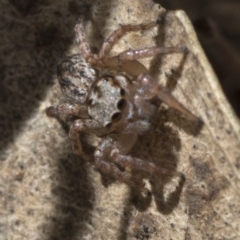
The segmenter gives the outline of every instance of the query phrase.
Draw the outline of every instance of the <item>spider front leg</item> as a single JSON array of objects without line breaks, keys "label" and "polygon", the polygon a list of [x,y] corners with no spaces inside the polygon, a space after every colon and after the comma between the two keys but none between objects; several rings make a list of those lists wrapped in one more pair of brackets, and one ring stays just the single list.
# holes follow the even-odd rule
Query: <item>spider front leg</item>
[{"label": "spider front leg", "polygon": [[97,154],[95,154],[95,166],[100,169],[101,172],[110,175],[112,175],[112,177],[119,181],[124,183],[136,189],[138,189],[147,195],[151,194],[150,193],[148,189],[144,187],[143,188],[144,184],[139,182],[139,181],[133,179],[129,173],[121,171],[117,166],[104,160],[104,159],[97,157]]},{"label": "spider front leg", "polygon": [[[149,194],[149,191],[141,185],[139,181],[134,180],[129,174],[120,170],[118,166],[124,167],[124,169],[128,167],[132,169],[135,169],[147,172],[151,174],[160,174],[180,177],[183,181],[185,177],[183,174],[179,172],[170,170],[163,168],[159,167],[153,163],[134,157],[122,154],[121,155],[121,151],[126,152],[127,149],[123,142],[127,142],[131,137],[129,134],[123,135],[115,140],[111,137],[105,138],[100,145],[95,151],[94,156],[95,165],[104,173],[111,175],[116,179],[127,184],[144,192]],[[113,162],[107,162],[111,160]]]},{"label": "spider front leg", "polygon": [[101,135],[102,134],[106,134],[107,132],[105,128],[103,128],[101,124],[94,120],[90,119],[79,119],[74,121],[70,128],[69,136],[72,146],[73,153],[82,156],[85,160],[89,161],[93,161],[82,151],[82,146],[80,141],[79,134],[81,132],[85,132],[85,133]]},{"label": "spider front leg", "polygon": [[111,162],[105,161],[107,160],[111,161],[110,156],[111,158],[109,150],[110,151],[116,147],[116,146],[113,140],[109,136],[102,141],[102,142],[99,147],[95,150],[94,155],[94,165],[103,173],[110,175],[117,180],[121,181],[134,188],[138,189],[148,195],[150,194],[149,190],[143,187],[144,184],[136,180],[132,177],[131,177],[129,173],[120,170],[118,166]]},{"label": "spider front leg", "polygon": [[62,114],[71,115],[76,116],[82,118],[89,118],[89,113],[88,115],[87,107],[86,105],[72,104],[67,103],[63,103],[56,106],[51,106],[46,109],[46,113],[48,117],[52,117],[57,118]]}]

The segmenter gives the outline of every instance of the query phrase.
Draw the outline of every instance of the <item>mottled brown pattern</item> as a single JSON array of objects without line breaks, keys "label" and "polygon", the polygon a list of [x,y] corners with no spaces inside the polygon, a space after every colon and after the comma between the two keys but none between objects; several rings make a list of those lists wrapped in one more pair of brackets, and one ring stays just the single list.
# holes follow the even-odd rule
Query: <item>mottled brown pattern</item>
[{"label": "mottled brown pattern", "polygon": [[[49,107],[46,111],[49,117],[54,117],[59,119],[61,115],[72,115],[79,118],[72,123],[70,129],[69,136],[72,146],[73,152],[81,157],[86,161],[90,161],[95,166],[102,172],[110,175],[119,180],[148,194],[150,192],[143,185],[128,173],[121,170],[129,168],[144,171],[150,174],[157,174],[169,176],[177,176],[184,180],[184,174],[170,169],[164,168],[155,164],[127,154],[133,148],[139,136],[147,133],[151,126],[156,116],[157,109],[163,101],[170,107],[186,115],[189,119],[202,125],[202,121],[188,110],[170,94],[169,90],[159,85],[155,79],[151,77],[147,70],[138,60],[142,58],[152,57],[160,55],[173,54],[179,53],[184,55],[188,53],[188,48],[183,46],[179,47],[147,47],[143,49],[132,49],[126,50],[112,57],[109,55],[114,46],[121,38],[129,32],[133,32],[147,30],[157,26],[163,22],[163,16],[159,15],[157,19],[147,23],[132,25],[123,25],[111,33],[109,37],[104,41],[98,55],[93,53],[87,39],[84,23],[85,17],[81,16],[75,27],[76,41],[79,47],[80,53],[63,61],[58,64],[58,77],[61,88],[69,103]],[[93,156],[88,154],[83,150],[80,137],[80,133],[94,134],[103,139],[101,141],[94,151]]]}]

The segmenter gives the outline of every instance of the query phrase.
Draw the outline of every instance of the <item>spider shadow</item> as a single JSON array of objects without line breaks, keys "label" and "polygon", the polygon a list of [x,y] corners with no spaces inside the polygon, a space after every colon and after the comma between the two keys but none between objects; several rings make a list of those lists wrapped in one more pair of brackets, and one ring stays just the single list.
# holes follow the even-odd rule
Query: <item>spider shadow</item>
[{"label": "spider shadow", "polygon": [[[133,154],[138,157],[154,163],[161,168],[164,168],[175,172],[178,164],[178,159],[177,154],[181,149],[181,142],[178,135],[178,132],[174,130],[171,126],[167,125],[165,121],[165,117],[167,116],[167,109],[162,109],[161,114],[155,119],[157,123],[156,126],[154,123],[152,129],[148,136],[140,136],[139,141],[134,149]],[[139,173],[139,180],[143,178],[148,179],[151,185],[151,193],[155,200],[157,207],[158,211],[164,214],[169,214],[177,205],[179,201],[181,192],[183,186],[184,180],[180,178],[162,174],[151,175],[147,173],[141,173],[137,171],[133,171],[133,174],[137,177]],[[135,189],[132,189],[132,201],[139,211],[145,211],[149,206],[149,202],[145,196]],[[171,183],[174,178],[177,183],[175,190],[170,190],[167,197],[164,196],[164,190],[167,184]]]},{"label": "spider shadow", "polygon": [[[198,135],[202,128],[203,123],[199,118],[199,121],[193,121],[186,118],[172,109],[166,109],[162,108],[156,120],[157,124],[152,130],[152,134],[141,136],[137,144],[134,148],[133,153],[134,156],[154,162],[157,166],[165,168],[176,172],[178,161],[177,152],[181,151],[181,141],[179,137],[178,132],[169,126],[167,124],[166,120],[170,120],[174,124],[185,131],[187,133],[191,135]],[[142,172],[132,171],[134,178],[138,177],[140,182],[142,178],[148,179],[151,184],[151,189],[152,197],[146,196],[136,189],[131,188],[129,197],[126,201],[126,204],[124,210],[124,218],[122,219],[119,240],[127,239],[127,231],[125,230],[129,228],[132,210],[134,205],[139,211],[146,211],[154,197],[157,209],[160,213],[166,215],[170,214],[177,205],[178,205],[184,184],[184,179],[168,176],[161,176],[157,175],[153,176]],[[166,87],[172,92],[176,87],[178,80],[181,76],[184,66],[188,56],[188,53],[184,53],[177,68],[171,68],[171,74],[167,74],[167,82]],[[152,59],[150,67],[150,75],[156,78],[159,72],[159,66],[161,66],[163,56],[157,55]],[[158,29],[158,34],[156,38],[156,45],[160,46],[165,41],[164,16],[163,17],[162,25]],[[177,186],[175,183],[175,189],[168,192],[166,197],[165,190],[166,187],[174,178],[178,179]],[[176,119],[176,114],[179,115]]]},{"label": "spider shadow", "polygon": [[[182,115],[171,109],[169,109],[168,114],[168,119],[171,119],[174,124],[181,128],[187,133],[195,136],[199,134],[202,128],[204,123],[203,122],[200,118],[198,120],[194,121],[195,120],[190,120]],[[178,66],[170,67],[170,73],[164,75],[166,75],[167,80],[166,84],[166,88],[171,92],[175,89],[178,83],[178,80],[181,76],[185,65],[188,58],[189,52],[187,51],[182,54],[182,57],[179,62]],[[149,72],[150,72],[150,75],[156,78],[158,75],[160,66],[162,65],[162,61],[163,55],[156,55],[151,61]],[[162,19],[161,24],[158,29],[158,32],[156,37],[155,40],[157,46],[161,46],[165,41],[166,37],[166,32],[165,27],[167,27],[165,23],[165,21],[166,15],[164,15]],[[176,119],[176,115],[177,113],[178,117]]]},{"label": "spider shadow", "polygon": [[[179,178],[166,175],[150,175],[150,174],[138,171],[132,171],[133,177],[141,182],[142,179],[148,180],[151,186],[151,190],[152,196],[144,196],[141,192],[136,189],[131,188],[129,197],[126,201],[126,204],[124,210],[124,216],[122,222],[119,240],[127,239],[127,234],[126,230],[129,226],[131,217],[131,213],[133,210],[133,205],[139,211],[143,212],[147,210],[154,199],[158,211],[162,214],[166,215],[170,214],[179,202],[184,183],[184,180]],[[140,137],[131,154],[144,160],[152,162],[160,167],[175,171],[178,163],[177,151],[178,153],[181,148],[181,142],[178,135],[178,132],[166,124],[167,109],[163,109],[156,120],[157,124],[153,127],[149,133]],[[168,184],[172,185],[174,180],[174,189],[169,189]]]},{"label": "spider shadow", "polygon": [[[94,200],[94,198],[91,184],[89,184],[88,178],[85,167],[85,164],[74,156],[65,156],[59,160],[59,173],[61,177],[59,187],[53,188],[53,194],[58,197],[59,202],[56,206],[56,212],[54,217],[52,218],[53,222],[50,235],[53,239],[58,237],[66,239],[74,239],[77,234],[83,229],[82,224],[90,219],[89,212],[93,205],[87,200],[89,199]],[[180,148],[180,142],[178,137],[172,129],[162,124],[156,128],[161,130],[153,132],[154,140],[152,139],[140,137],[145,140],[141,143],[145,150],[141,155],[138,151],[134,154],[144,159],[149,159],[158,165],[173,170],[176,168],[177,162],[177,158],[170,147],[169,143],[165,148],[163,144],[174,138],[174,143],[173,145],[179,152]],[[172,178],[164,176],[157,177],[144,174],[140,172],[134,171],[133,174],[134,177],[139,177],[139,179],[146,178],[150,180],[152,187],[152,192],[157,204],[158,211],[164,214],[168,214],[171,213],[175,206],[178,204],[183,184],[184,183],[180,181],[176,190],[170,193],[167,198],[164,198],[164,190],[165,186]],[[152,198],[142,196],[140,192],[136,191],[135,189],[131,189],[129,200],[124,211],[126,214],[133,204],[139,211],[145,211],[151,203]],[[146,152],[149,152],[149,145],[153,149],[159,149],[163,148],[167,150],[158,156],[156,156],[152,153],[146,156]],[[127,227],[126,222],[130,222],[124,219],[121,226],[121,233],[124,232]],[[109,177],[103,177],[103,184],[106,186],[112,182]],[[81,223],[80,227],[73,223],[78,222],[77,221]],[[163,136],[163,140],[159,141],[160,135]],[[162,119],[161,123],[164,123],[164,119]],[[138,143],[135,149],[138,149]],[[168,137],[172,135],[172,139]],[[148,143],[144,141],[148,139]],[[169,158],[169,162],[165,160]],[[129,220],[131,218],[127,215]]]},{"label": "spider shadow", "polygon": [[[160,167],[175,171],[178,164],[178,153],[181,149],[181,141],[178,132],[168,125],[166,120],[170,120],[174,124],[183,128],[184,131],[192,135],[198,134],[202,126],[197,123],[193,123],[183,118],[180,122],[175,122],[171,120],[176,116],[174,112],[169,113],[169,109],[162,108],[156,121],[157,123],[148,135],[141,136],[138,141],[131,154],[144,160],[153,162]],[[119,240],[123,240],[127,239],[127,230],[131,222],[132,217],[132,213],[134,210],[133,205],[138,211],[142,212],[146,211],[149,207],[154,199],[156,205],[157,211],[164,215],[169,215],[179,203],[184,184],[184,179],[165,175],[152,175],[138,171],[132,171],[133,177],[141,182],[142,179],[148,180],[151,186],[151,196],[145,196],[137,189],[131,188],[130,193],[125,205],[124,212],[121,224]],[[173,186],[169,190],[169,184]]]}]

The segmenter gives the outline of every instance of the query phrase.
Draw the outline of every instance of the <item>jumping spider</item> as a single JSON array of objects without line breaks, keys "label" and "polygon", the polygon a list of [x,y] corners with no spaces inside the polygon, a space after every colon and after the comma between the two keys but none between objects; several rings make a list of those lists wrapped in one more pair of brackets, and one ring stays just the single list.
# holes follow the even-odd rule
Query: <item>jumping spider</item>
[{"label": "jumping spider", "polygon": [[[76,40],[79,47],[80,53],[76,55],[69,57],[59,63],[57,70],[59,82],[63,92],[70,103],[64,103],[57,106],[52,106],[47,109],[47,116],[58,118],[61,114],[72,115],[78,118],[71,124],[69,136],[72,146],[73,152],[83,158],[84,160],[89,161],[103,173],[112,175],[114,178],[141,190],[146,192],[147,190],[143,187],[126,172],[122,170],[127,167],[144,171],[152,174],[156,173],[184,177],[182,173],[162,168],[151,162],[127,155],[136,143],[138,136],[144,134],[150,127],[150,120],[156,116],[157,108],[161,102],[165,102],[168,106],[181,112],[191,119],[196,120],[198,119],[180,103],[164,88],[158,85],[157,81],[150,76],[147,69],[137,60],[141,58],[151,57],[160,54],[185,53],[188,49],[185,47],[151,47],[138,50],[130,49],[112,57],[109,56],[110,51],[119,39],[128,32],[144,30],[152,28],[159,24],[160,19],[146,24],[130,25],[122,25],[109,36],[104,42],[98,54],[93,54],[87,41],[82,17],[78,21],[75,27]],[[79,136],[81,132],[94,134],[102,138],[101,143],[96,148],[92,157],[83,151]]]}]

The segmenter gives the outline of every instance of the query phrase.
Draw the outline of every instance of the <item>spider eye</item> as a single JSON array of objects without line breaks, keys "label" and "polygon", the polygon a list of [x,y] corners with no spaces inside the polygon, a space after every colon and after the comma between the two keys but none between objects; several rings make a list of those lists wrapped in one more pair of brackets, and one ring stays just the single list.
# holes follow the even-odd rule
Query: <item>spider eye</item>
[{"label": "spider eye", "polygon": [[118,122],[120,119],[121,121],[122,115],[120,112],[117,112],[113,114],[111,118],[112,122]]},{"label": "spider eye", "polygon": [[122,99],[118,101],[117,106],[117,107],[119,110],[123,110],[126,106],[127,104],[126,100],[122,98]]}]

